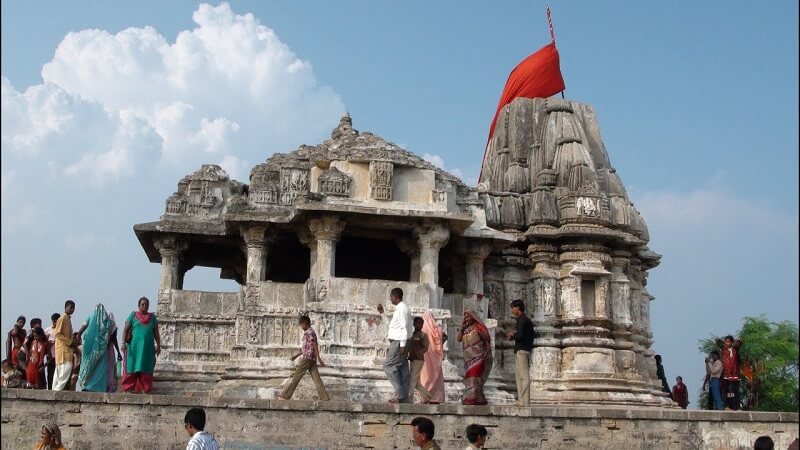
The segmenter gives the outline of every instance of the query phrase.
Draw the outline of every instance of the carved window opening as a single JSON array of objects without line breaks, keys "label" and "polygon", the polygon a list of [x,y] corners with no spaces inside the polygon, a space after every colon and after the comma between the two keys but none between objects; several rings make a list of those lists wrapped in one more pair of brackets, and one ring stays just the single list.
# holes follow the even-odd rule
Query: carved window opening
[{"label": "carved window opening", "polygon": [[336,250],[335,277],[341,277],[363,279],[371,279],[397,281],[410,281],[410,258],[401,251],[394,240],[387,240],[358,237],[344,235],[338,243]]},{"label": "carved window opening", "polygon": [[456,252],[454,243],[451,241],[440,250],[438,265],[438,286],[443,288],[444,293],[449,294],[453,293],[466,294],[467,287],[466,282],[465,262]]},{"label": "carved window opening", "polygon": [[270,281],[292,283],[303,283],[310,277],[310,250],[300,242],[295,233],[279,233],[275,241],[268,248],[267,256],[266,279]]},{"label": "carved window opening", "polygon": [[596,280],[592,279],[581,279],[580,290],[581,304],[584,317],[595,317],[596,313],[595,311],[596,293]]},{"label": "carved window opening", "polygon": [[239,292],[240,286],[238,282],[233,279],[224,279],[221,269],[216,267],[196,266],[186,272],[183,278],[183,285],[180,290],[190,291],[221,292]]}]

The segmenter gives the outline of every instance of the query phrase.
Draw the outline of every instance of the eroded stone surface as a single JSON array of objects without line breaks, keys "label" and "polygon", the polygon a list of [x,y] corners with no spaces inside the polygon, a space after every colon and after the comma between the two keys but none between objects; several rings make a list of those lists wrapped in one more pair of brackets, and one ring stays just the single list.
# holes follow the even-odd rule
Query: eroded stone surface
[{"label": "eroded stone surface", "polygon": [[435,439],[443,450],[460,450],[467,446],[463,431],[469,423],[486,425],[490,435],[488,448],[513,450],[536,449],[615,448],[748,450],[759,435],[770,434],[778,448],[786,448],[798,435],[798,415],[794,413],[719,412],[635,407],[630,408],[543,406],[537,407],[437,405],[398,405],[342,402],[282,401],[243,399],[201,399],[183,396],[83,393],[2,389],[2,450],[32,448],[43,422],[52,420],[59,424],[66,447],[70,449],[184,449],[188,438],[183,427],[183,417],[189,407],[204,406],[207,416],[206,428],[225,449],[412,449],[410,423],[415,416],[430,417],[436,425]]}]

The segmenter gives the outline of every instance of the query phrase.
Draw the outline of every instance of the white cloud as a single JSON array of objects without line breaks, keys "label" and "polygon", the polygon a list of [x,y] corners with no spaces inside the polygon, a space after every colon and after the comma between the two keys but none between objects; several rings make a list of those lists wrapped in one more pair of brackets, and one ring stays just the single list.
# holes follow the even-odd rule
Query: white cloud
[{"label": "white cloud", "polygon": [[767,201],[760,201],[738,196],[720,182],[716,181],[709,186],[685,192],[666,191],[638,193],[632,190],[636,205],[650,227],[656,225],[661,228],[686,232],[699,229],[707,231],[715,228],[724,229],[759,228],[765,230],[796,230],[798,218],[776,208]]},{"label": "white cloud", "polygon": [[160,161],[161,165],[187,174],[209,159],[209,155],[235,166],[232,170],[242,174],[241,161],[263,160],[271,151],[286,150],[305,141],[325,137],[345,108],[338,94],[317,82],[311,64],[301,59],[271,30],[251,14],[236,15],[226,2],[218,6],[200,5],[192,16],[197,27],[180,32],[173,44],[151,27],[125,29],[115,34],[102,30],[84,30],[67,34],[42,70],[43,83],[17,92],[6,78],[2,79],[2,145],[17,155],[46,154],[58,172],[84,180],[97,187],[128,178]]},{"label": "white cloud", "polygon": [[463,181],[470,186],[476,186],[478,177],[476,173],[469,172],[466,176],[464,172],[461,168],[447,168],[444,160],[441,156],[436,154],[424,153],[421,157],[435,166],[450,173]]},{"label": "white cloud", "polygon": [[235,156],[227,155],[217,164],[224,169],[231,179],[234,179],[245,183],[249,183],[249,178],[250,164],[246,161],[240,159]]}]

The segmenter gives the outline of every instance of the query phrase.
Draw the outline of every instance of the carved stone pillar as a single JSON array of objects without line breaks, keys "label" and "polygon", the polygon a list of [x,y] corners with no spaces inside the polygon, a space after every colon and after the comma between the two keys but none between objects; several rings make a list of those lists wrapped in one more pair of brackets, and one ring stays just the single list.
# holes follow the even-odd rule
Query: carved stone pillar
[{"label": "carved stone pillar", "polygon": [[418,243],[413,240],[404,238],[398,240],[397,243],[401,251],[410,258],[410,277],[409,281],[414,282],[419,282],[420,278],[420,248]]},{"label": "carved stone pillar", "polygon": [[439,253],[440,249],[446,245],[449,239],[450,233],[449,229],[443,224],[435,224],[416,227],[414,232],[418,239],[420,250],[420,283],[438,286],[438,271]]},{"label": "carved stone pillar", "polygon": [[345,227],[345,222],[336,216],[327,216],[319,219],[313,219],[309,221],[309,228],[316,240],[316,256],[314,264],[314,271],[311,278],[330,278],[335,276],[335,257],[336,245]]},{"label": "carved stone pillar", "polygon": [[181,253],[189,246],[185,241],[177,236],[169,235],[156,237],[154,244],[159,251],[161,258],[161,265],[160,290],[179,289],[183,286],[183,273],[181,273],[180,266]]},{"label": "carved stone pillar", "polygon": [[492,248],[491,243],[484,241],[467,242],[465,259],[466,259],[465,269],[466,281],[466,293],[470,295],[475,294],[484,294],[484,262],[491,252]]},{"label": "carved stone pillar", "polygon": [[536,333],[530,371],[533,389],[531,389],[532,399],[553,385],[561,377],[561,343],[559,338],[558,321],[560,308],[558,303],[559,291],[559,270],[557,248],[550,244],[536,244],[528,246],[528,258],[535,264],[532,273],[531,289],[533,304],[532,319]]},{"label": "carved stone pillar", "polygon": [[625,255],[617,252],[613,258],[612,269],[612,274],[610,278],[611,310],[611,316],[613,323],[614,329],[628,329],[632,326],[630,311],[630,281],[624,272],[629,263],[629,258]]},{"label": "carved stone pillar", "polygon": [[247,255],[247,262],[246,285],[257,284],[266,279],[267,243],[266,233],[268,228],[266,225],[250,225],[241,227],[240,231],[246,245]]},{"label": "carved stone pillar", "polygon": [[317,253],[317,249],[318,247],[316,238],[314,236],[308,229],[303,228],[297,231],[298,238],[302,244],[308,247],[310,251],[309,272],[309,277],[314,278],[317,271],[316,267]]}]

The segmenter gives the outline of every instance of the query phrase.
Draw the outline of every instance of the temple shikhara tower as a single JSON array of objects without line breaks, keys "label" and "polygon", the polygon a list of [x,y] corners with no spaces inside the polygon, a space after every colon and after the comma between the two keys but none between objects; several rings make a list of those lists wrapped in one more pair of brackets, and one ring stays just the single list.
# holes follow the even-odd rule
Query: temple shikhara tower
[{"label": "temple shikhara tower", "polygon": [[[430,310],[451,338],[446,345],[445,377],[448,401],[461,400],[463,365],[460,344],[454,340],[465,308],[479,312],[494,335],[494,367],[486,390],[491,404],[514,404],[513,344],[500,332],[515,327],[508,305],[514,299],[524,300],[536,330],[531,369],[531,403],[672,405],[655,374],[646,272],[659,264],[660,256],[648,249],[648,227],[629,199],[603,145],[592,107],[564,99],[516,99],[501,110],[486,154],[478,187],[471,187],[414,154],[371,133],[355,131],[347,114],[324,143],[274,155],[252,169],[248,185],[231,179],[219,166],[206,165],[180,180],[159,221],[135,225],[134,230],[150,261],[161,265],[157,312],[162,338],[162,354],[156,366],[156,389],[171,393],[249,398],[274,398],[291,370],[289,358],[299,347],[298,315],[308,313],[317,332],[325,366],[319,369],[333,400],[386,401],[392,392],[382,368],[387,346],[386,330],[393,308],[387,299],[391,288],[400,287],[414,316]],[[184,274],[195,266],[218,267],[221,278],[236,280],[240,287],[233,293],[183,290]],[[299,389],[298,397],[313,395],[314,389]],[[388,307],[383,316],[375,308],[379,302]]]}]

